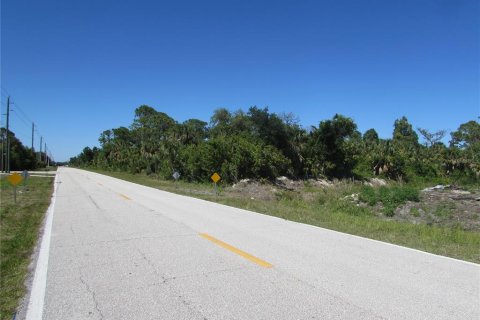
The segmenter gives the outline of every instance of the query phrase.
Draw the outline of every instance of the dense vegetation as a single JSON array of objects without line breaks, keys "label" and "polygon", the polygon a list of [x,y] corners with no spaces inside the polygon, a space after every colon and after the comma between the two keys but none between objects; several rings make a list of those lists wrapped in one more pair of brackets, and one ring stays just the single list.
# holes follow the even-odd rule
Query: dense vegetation
[{"label": "dense vegetation", "polygon": [[[46,156],[42,151],[41,157],[42,161],[40,161],[40,154],[35,152],[30,148],[24,146],[21,142],[15,135],[12,131],[9,131],[10,147],[10,170],[32,170],[40,167],[45,167],[46,163],[45,164]],[[0,128],[0,137],[2,149],[2,153],[6,153],[6,142],[7,130],[4,128]],[[0,159],[0,169],[5,171],[5,154]]]},{"label": "dense vegetation", "polygon": [[451,177],[478,181],[480,174],[480,124],[473,120],[460,125],[457,131],[451,133],[451,139],[448,146],[441,142],[446,133],[444,130],[433,132],[418,127],[418,132],[425,142],[419,143],[419,136],[407,119],[403,117],[395,121],[392,139],[380,139],[375,129],[369,129],[362,135],[351,118],[336,114],[332,119],[321,121],[317,127],[302,128],[296,118],[290,114],[277,115],[266,108],[250,107],[247,113],[241,110],[232,113],[226,109],[217,109],[208,123],[195,118],[179,123],[166,114],[144,104],[136,109],[133,123],[129,128],[121,127],[102,132],[99,139],[100,147],[86,148],[77,156],[70,160],[71,165],[135,173],[144,173],[170,180],[173,171],[178,171],[184,180],[193,181],[207,181],[212,173],[217,170],[225,181],[234,182],[244,178],[271,179],[281,175],[299,179],[310,178],[364,178],[378,175],[397,180],[408,181],[420,177],[431,179]]}]

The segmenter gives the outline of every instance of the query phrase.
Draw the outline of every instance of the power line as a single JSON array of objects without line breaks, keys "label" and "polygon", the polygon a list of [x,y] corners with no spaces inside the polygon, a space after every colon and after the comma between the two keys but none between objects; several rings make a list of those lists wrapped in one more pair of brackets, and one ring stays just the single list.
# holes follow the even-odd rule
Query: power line
[{"label": "power line", "polygon": [[[23,120],[28,121],[26,122],[32,123],[34,122],[27,114],[19,104],[16,100],[12,99],[10,94],[2,87],[1,86],[1,90],[5,93],[2,94],[7,98],[10,97],[11,104],[13,104],[13,107],[10,111],[16,112],[19,117],[23,117]],[[2,102],[6,105],[6,101]],[[37,130],[36,132],[40,134]],[[5,95],[6,93],[6,97]]]},{"label": "power line", "polygon": [[2,86],[1,88],[1,92],[2,90],[1,94],[6,98],[8,98],[9,95],[10,97],[10,95]]},{"label": "power line", "polygon": [[19,119],[20,119],[29,129],[32,122],[27,120],[26,120],[20,116],[17,112],[14,112],[16,111],[12,109],[9,111],[13,112],[14,115]]},{"label": "power line", "polygon": [[[26,146],[30,145],[29,140],[29,139],[24,137],[29,136],[29,134],[26,134],[24,130],[22,130],[16,126],[13,126],[10,130],[10,131],[15,132],[15,136],[21,141],[23,142],[22,144]],[[26,115],[23,114],[18,112],[18,107],[17,105],[16,111],[14,107],[10,109],[12,115],[16,115],[15,116],[22,124],[26,126],[26,127],[30,132],[31,123],[30,121],[26,119]],[[12,127],[12,123],[9,125]]]},{"label": "power line", "polygon": [[13,101],[14,107],[14,111],[16,108],[18,112],[19,111],[29,122],[33,122],[26,114],[17,102],[15,100]]},{"label": "power line", "polygon": [[[9,114],[17,116],[15,118],[21,120],[13,122],[11,118],[10,121],[10,127],[9,131],[14,133],[12,134],[14,134],[16,138],[20,140],[24,146],[26,146],[30,145],[29,138],[30,133],[28,129],[29,129],[31,124],[30,124],[24,120],[14,113],[13,114],[11,109],[11,113]],[[18,123],[22,123],[22,126],[17,125],[15,124],[20,124]]]},{"label": "power line", "polygon": [[[13,99],[14,108],[11,109],[11,111],[14,111],[17,115],[23,119],[24,123],[30,127],[30,126],[33,122],[23,110],[18,103],[14,100]],[[43,136],[41,132],[39,131],[38,126],[36,123],[34,130],[36,134]],[[16,111],[15,109],[16,107]]]},{"label": "power line", "polygon": [[26,146],[24,147],[28,146],[27,141],[29,140],[28,135],[24,134],[26,133],[20,132],[22,133],[15,132],[14,135],[21,143],[22,141],[22,145]]},{"label": "power line", "polygon": [[[3,126],[4,119],[6,115],[7,132],[12,132],[19,141],[21,141],[24,146],[31,146],[34,151],[34,137],[40,137],[40,153],[39,151],[40,160],[45,160],[47,163],[53,161],[53,152],[50,147],[47,148],[46,139],[44,139],[44,135],[39,130],[37,123],[34,123],[29,116],[24,110],[16,101],[12,99],[8,91],[1,87],[1,96],[7,99],[0,99],[0,105],[5,105],[6,109],[6,114],[1,113],[0,121],[0,125]],[[7,155],[5,160],[1,154],[2,166],[1,164],[2,170],[10,170],[10,145],[7,133]],[[10,110],[15,117],[18,121],[13,122],[15,124],[12,129],[12,123],[9,123],[10,117]],[[25,129],[18,126],[20,122],[28,128],[28,135]],[[42,150],[43,145],[46,147]],[[44,154],[45,159],[42,158]]]}]

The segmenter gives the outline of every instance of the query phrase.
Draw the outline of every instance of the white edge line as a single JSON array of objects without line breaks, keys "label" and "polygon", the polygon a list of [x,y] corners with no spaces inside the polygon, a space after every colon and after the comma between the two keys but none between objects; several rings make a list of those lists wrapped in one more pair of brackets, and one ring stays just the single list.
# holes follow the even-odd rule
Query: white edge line
[{"label": "white edge line", "polygon": [[476,263],[468,261],[441,255],[424,251],[417,249],[391,243],[388,242],[360,236],[318,226],[286,219],[270,215],[231,206],[215,202],[197,198],[179,194],[172,192],[147,186],[137,183],[121,179],[98,173],[86,170],[82,170],[89,173],[99,175],[124,182],[140,186],[162,192],[172,194],[179,197],[183,197],[200,201],[206,202],[210,204],[214,204],[231,208],[238,210],[245,211],[251,214],[256,214],[269,217],[280,220],[285,222],[286,221],[292,223],[299,224],[314,228],[321,229],[325,231],[360,239],[367,240],[379,244],[391,246],[399,248],[440,258],[479,267],[480,265]]},{"label": "white edge line", "polygon": [[27,309],[26,320],[38,320],[42,319],[46,286],[47,274],[52,225],[54,210],[56,198],[58,174],[54,178],[54,190],[52,195],[51,202],[46,213],[46,219],[43,236],[42,235],[41,245],[37,262],[29,301]]}]

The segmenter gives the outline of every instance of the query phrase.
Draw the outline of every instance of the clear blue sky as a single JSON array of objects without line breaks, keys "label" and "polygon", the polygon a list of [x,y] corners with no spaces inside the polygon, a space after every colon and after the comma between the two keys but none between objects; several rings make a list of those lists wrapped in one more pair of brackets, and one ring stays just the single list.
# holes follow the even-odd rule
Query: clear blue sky
[{"label": "clear blue sky", "polygon": [[[132,124],[134,108],[142,104],[148,104],[180,121],[196,118],[208,121],[214,109],[221,107],[232,109],[268,106],[272,112],[294,112],[305,126],[315,125],[337,113],[353,117],[362,133],[373,126],[383,138],[391,136],[394,120],[405,115],[415,127],[454,130],[462,123],[476,119],[480,114],[479,74],[480,70],[480,0],[413,0],[391,1],[380,0],[264,1],[185,1],[15,0],[3,0],[1,10],[1,55],[2,114],[6,112],[4,95],[9,94],[28,117],[36,122],[56,160],[66,160],[80,152],[84,146],[98,145],[98,136],[103,130]],[[11,129],[30,146],[30,128],[14,114]]]}]

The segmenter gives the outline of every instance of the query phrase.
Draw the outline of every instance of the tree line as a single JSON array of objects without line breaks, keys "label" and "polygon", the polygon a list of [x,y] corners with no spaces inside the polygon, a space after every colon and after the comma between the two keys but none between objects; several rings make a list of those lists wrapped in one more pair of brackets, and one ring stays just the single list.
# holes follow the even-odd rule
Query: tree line
[{"label": "tree line", "polygon": [[[330,119],[321,121],[318,126],[303,128],[296,117],[291,114],[278,114],[270,112],[267,108],[250,107],[247,112],[240,110],[232,112],[223,108],[215,110],[209,123],[194,118],[180,123],[166,114],[146,105],[136,108],[133,123],[128,127],[121,127],[103,131],[99,136],[100,147],[85,147],[79,155],[70,159],[70,165],[153,175],[170,180],[173,172],[178,171],[183,179],[190,181],[208,181],[211,174],[217,171],[226,182],[235,182],[243,178],[264,179],[273,179],[279,176],[287,176],[295,179],[318,178],[341,178],[382,176],[393,179],[407,181],[419,176],[431,179],[442,177],[465,177],[478,181],[480,174],[480,124],[474,120],[461,124],[457,130],[451,133],[451,140],[447,146],[442,141],[447,131],[432,132],[422,128],[415,130],[406,117],[394,121],[392,137],[388,139],[381,139],[373,128],[363,133],[359,132],[356,124],[351,118],[337,114]],[[423,143],[419,142],[419,134],[423,137]]]},{"label": "tree line", "polygon": [[[9,130],[8,135],[10,142],[10,171],[29,170],[46,167],[47,161],[47,157],[46,153],[36,152],[30,148],[23,145],[21,141],[15,136],[15,133]],[[7,129],[2,127],[0,130],[1,151],[0,164],[0,171],[6,171],[7,167],[6,163],[7,137]],[[49,162],[53,165],[52,161]]]}]

